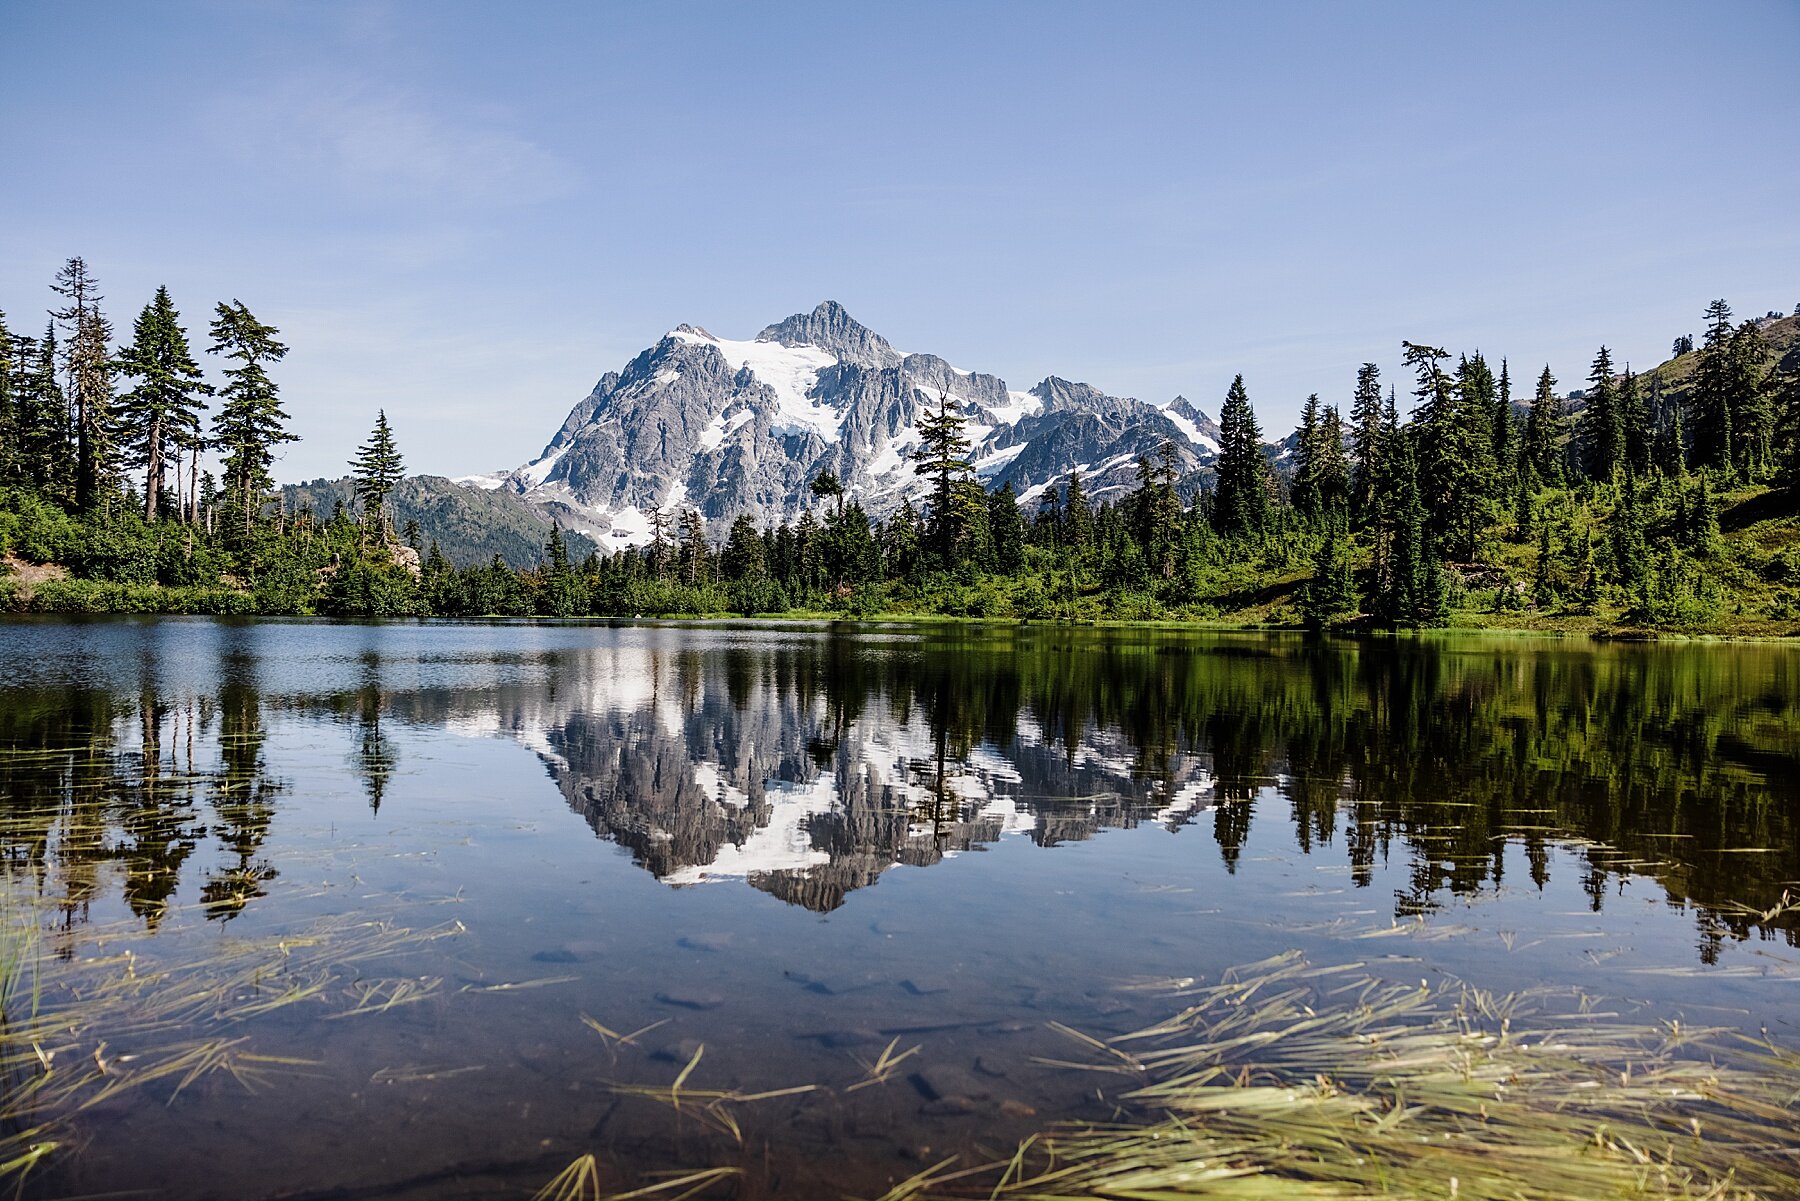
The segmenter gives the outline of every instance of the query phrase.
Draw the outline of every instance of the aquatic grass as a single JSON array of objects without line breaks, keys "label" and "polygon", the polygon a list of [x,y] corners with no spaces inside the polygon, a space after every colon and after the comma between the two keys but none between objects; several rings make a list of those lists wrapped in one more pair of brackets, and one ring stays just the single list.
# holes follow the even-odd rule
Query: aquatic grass
[{"label": "aquatic grass", "polygon": [[1398,984],[1371,976],[1357,963],[1318,968],[1292,952],[1230,973],[1217,984],[1175,988],[1181,1011],[1141,1031],[1103,1040],[1064,1028],[1088,1057],[1070,1065],[1127,1080],[1113,1121],[1047,1131],[1007,1161],[974,1173],[943,1163],[892,1189],[885,1199],[978,1196],[1036,1201],[1204,1198],[1456,1198],[1468,1201],[1619,1201],[1647,1198],[1800,1198],[1800,1054],[1726,1030],[1624,1020],[1587,999],[1539,993],[1494,994],[1458,985]]},{"label": "aquatic grass", "polygon": [[609,1086],[616,1096],[642,1098],[666,1105],[677,1113],[686,1113],[730,1137],[741,1145],[743,1138],[742,1128],[730,1107],[821,1091],[821,1085],[809,1084],[754,1091],[683,1088],[703,1059],[705,1046],[700,1044],[669,1086],[616,1084]]},{"label": "aquatic grass", "polygon": [[189,958],[142,954],[133,946],[108,950],[117,935],[101,928],[88,931],[80,948],[58,945],[58,954],[45,954],[45,916],[55,905],[0,880],[0,1181],[19,1180],[76,1137],[80,1116],[123,1095],[154,1089],[170,1104],[206,1077],[226,1076],[248,1091],[260,1090],[278,1073],[305,1070],[310,1061],[254,1052],[246,1023],[304,1003],[325,1007],[331,1019],[383,1012],[438,993],[438,978],[364,977],[366,966],[464,930],[459,922],[420,931],[366,916],[325,919],[296,933],[260,939],[226,939]]},{"label": "aquatic grass", "polygon": [[866,1074],[864,1078],[849,1085],[845,1091],[854,1092],[864,1088],[888,1083],[896,1072],[901,1064],[921,1051],[921,1047],[916,1045],[896,1054],[900,1039],[896,1035],[871,1062],[860,1057],[854,1057],[859,1065],[864,1068]]}]

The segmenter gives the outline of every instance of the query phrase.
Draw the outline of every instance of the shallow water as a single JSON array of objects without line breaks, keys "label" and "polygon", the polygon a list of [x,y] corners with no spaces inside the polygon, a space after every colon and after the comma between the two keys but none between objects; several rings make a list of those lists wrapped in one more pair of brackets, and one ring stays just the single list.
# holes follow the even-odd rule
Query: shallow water
[{"label": "shallow water", "polygon": [[[353,918],[442,935],[334,977],[329,993],[231,1026],[257,1053],[296,1059],[250,1089],[225,1072],[128,1091],[79,1115],[76,1138],[28,1179],[43,1197],[123,1191],[192,1198],[526,1196],[579,1153],[596,1152],[612,1189],[687,1167],[736,1165],[736,1196],[870,1195],[948,1156],[1000,1153],[1052,1121],[1111,1114],[1102,1078],[1050,1064],[1079,1049],[1053,1022],[1103,1037],[1151,1024],[1176,1006],[1143,981],[1201,977],[1289,950],[1407,980],[1452,978],[1499,990],[1544,986],[1611,998],[1631,1012],[1800,1037],[1800,956],[1793,922],[1753,920],[1800,876],[1800,649],[1769,645],[1620,645],[1482,638],[1325,642],[1282,636],[1015,628],[323,623],[157,619],[0,625],[0,782],[9,906],[35,900],[52,966],[130,951],[140,972]],[[680,1111],[619,1086],[667,1087],[684,1071],[688,1090],[818,1089],[727,1107],[736,1136],[692,1102]],[[889,1046],[914,1053],[885,1079],[856,1089]]]}]

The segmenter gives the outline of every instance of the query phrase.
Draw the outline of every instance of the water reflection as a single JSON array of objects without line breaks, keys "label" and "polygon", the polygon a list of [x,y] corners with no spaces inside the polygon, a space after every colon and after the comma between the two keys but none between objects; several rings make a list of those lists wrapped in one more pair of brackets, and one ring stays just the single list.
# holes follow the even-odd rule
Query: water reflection
[{"label": "water reflection", "polygon": [[150,635],[142,624],[85,627],[83,658],[57,654],[67,627],[14,626],[0,708],[5,857],[58,897],[71,925],[109,888],[149,927],[185,886],[221,921],[260,899],[279,870],[263,851],[272,826],[310,782],[270,760],[266,726],[287,721],[341,733],[372,813],[405,822],[383,799],[417,729],[513,738],[538,756],[571,810],[672,887],[732,880],[811,911],[833,911],[896,865],[927,866],[1019,834],[1046,848],[1148,824],[1185,837],[1235,870],[1254,827],[1264,839],[1279,828],[1297,852],[1348,857],[1356,885],[1373,888],[1381,864],[1407,868],[1392,910],[1414,915],[1506,884],[1506,847],[1521,846],[1535,886],[1548,883],[1554,845],[1580,843],[1583,884],[1597,912],[1622,872],[1654,876],[1673,902],[1695,905],[1703,960],[1755,927],[1736,901],[1767,905],[1800,874],[1800,707],[1794,651],[1772,647],[1571,645],[1467,640],[1328,643],[1296,639],[1041,630],[935,630],[876,635],[662,628],[203,626]]}]

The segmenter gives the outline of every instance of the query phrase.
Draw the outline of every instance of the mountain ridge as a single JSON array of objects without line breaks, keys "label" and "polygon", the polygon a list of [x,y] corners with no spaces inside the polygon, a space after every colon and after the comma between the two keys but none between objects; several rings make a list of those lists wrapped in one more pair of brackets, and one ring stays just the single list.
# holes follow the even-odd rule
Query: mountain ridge
[{"label": "mountain ridge", "polygon": [[1218,427],[1207,414],[1180,396],[1164,407],[1049,374],[1028,391],[1014,390],[998,375],[963,369],[934,354],[905,352],[853,318],[844,305],[830,300],[767,326],[749,341],[723,338],[698,325],[679,324],[617,371],[604,372],[589,395],[578,401],[539,455],[518,468],[457,481],[512,495],[610,549],[642,545],[653,537],[654,512],[695,507],[716,531],[744,512],[761,522],[793,520],[814,502],[808,486],[823,471],[836,475],[849,495],[878,519],[923,496],[926,486],[911,469],[920,419],[943,401],[964,415],[976,476],[991,490],[1010,484],[1025,504],[1077,469],[1088,478],[1090,496],[1103,497],[1133,487],[1136,460],[1171,443],[1181,475],[1196,476],[1210,465],[1218,450]]}]

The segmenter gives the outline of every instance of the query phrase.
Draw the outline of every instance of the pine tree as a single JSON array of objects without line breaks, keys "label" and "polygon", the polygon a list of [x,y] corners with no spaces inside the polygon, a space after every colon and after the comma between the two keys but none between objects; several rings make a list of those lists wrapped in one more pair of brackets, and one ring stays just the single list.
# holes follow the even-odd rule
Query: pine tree
[{"label": "pine tree", "polygon": [[1314,561],[1313,577],[1306,587],[1301,604],[1302,612],[1310,624],[1321,626],[1342,615],[1356,611],[1357,603],[1346,545],[1349,539],[1348,525],[1341,513],[1333,511],[1326,519],[1323,539]]},{"label": "pine tree", "polygon": [[1764,387],[1763,364],[1767,351],[1755,321],[1744,321],[1733,334],[1728,349],[1730,387],[1733,397],[1733,462],[1737,470],[1752,481],[1764,478],[1773,466],[1774,414],[1771,399]]},{"label": "pine tree", "polygon": [[843,510],[845,491],[837,475],[829,470],[823,470],[810,482],[809,489],[814,498],[835,497],[837,502],[837,512],[841,516]]},{"label": "pine tree", "polygon": [[931,480],[933,485],[931,509],[927,542],[936,555],[939,565],[947,568],[955,561],[956,543],[965,532],[970,515],[965,497],[959,495],[958,485],[969,478],[973,469],[967,456],[970,444],[964,434],[965,418],[953,408],[947,393],[940,392],[938,408],[920,419],[918,427],[920,446],[913,456],[916,474]]},{"label": "pine tree", "polygon": [[1298,430],[1294,477],[1290,495],[1290,502],[1295,511],[1307,519],[1318,518],[1322,509],[1319,488],[1321,418],[1319,396],[1315,392],[1307,398]]},{"label": "pine tree", "polygon": [[566,543],[558,523],[553,522],[545,549],[545,559],[541,572],[543,585],[540,612],[550,616],[566,617],[578,614],[582,610],[579,582],[568,558]]},{"label": "pine tree", "polygon": [[[690,507],[683,510],[680,517],[680,542],[678,551],[681,579],[691,588],[710,582],[712,577],[712,557],[706,540],[704,520],[698,510]],[[842,493],[840,488],[836,494],[841,497]]]},{"label": "pine tree", "polygon": [[1655,452],[1656,466],[1664,475],[1678,477],[1685,475],[1687,464],[1687,453],[1682,406],[1676,405],[1664,426],[1658,431]]},{"label": "pine tree", "polygon": [[1372,519],[1376,483],[1381,475],[1380,450],[1382,442],[1383,402],[1377,364],[1366,363],[1359,369],[1351,416],[1354,471],[1351,482],[1351,516],[1359,528],[1367,526]]},{"label": "pine tree", "polygon": [[145,473],[145,521],[155,522],[163,495],[170,451],[178,452],[199,438],[203,396],[211,392],[192,356],[187,337],[166,287],[160,287],[133,324],[133,342],[122,351],[117,364],[122,373],[138,383],[120,398],[117,414],[121,444]]},{"label": "pine tree", "polygon": [[1138,488],[1129,499],[1131,531],[1152,574],[1163,579],[1171,578],[1175,573],[1179,549],[1179,532],[1182,509],[1175,485],[1179,462],[1178,452],[1171,441],[1163,441],[1155,458],[1140,457],[1137,469]]},{"label": "pine tree", "polygon": [[1735,408],[1738,400],[1731,344],[1733,333],[1730,306],[1722,299],[1712,301],[1706,312],[1707,328],[1693,375],[1692,406],[1693,461],[1696,466],[1731,469],[1736,438],[1734,428]]},{"label": "pine tree", "polygon": [[1414,449],[1430,532],[1455,558],[1472,558],[1479,531],[1488,524],[1489,504],[1494,484],[1491,457],[1491,398],[1485,394],[1493,379],[1480,358],[1460,364],[1458,380],[1453,380],[1439,365],[1450,356],[1444,349],[1403,341],[1406,364],[1414,369],[1416,381],[1418,445]]},{"label": "pine tree", "polygon": [[1541,611],[1547,611],[1556,605],[1557,597],[1551,575],[1553,555],[1549,522],[1541,523],[1534,573],[1532,594],[1534,607]]},{"label": "pine tree", "polygon": [[1025,528],[1015,492],[1009,480],[988,497],[988,522],[993,544],[995,569],[1002,574],[1013,575],[1020,571],[1024,563]]},{"label": "pine tree", "polygon": [[1262,451],[1260,432],[1240,373],[1234,379],[1221,412],[1221,447],[1215,468],[1217,480],[1213,505],[1214,528],[1223,536],[1248,536],[1260,534],[1267,524],[1269,511],[1268,466]]},{"label": "pine tree", "polygon": [[0,484],[11,483],[18,478],[18,414],[14,394],[15,383],[20,374],[17,361],[21,347],[6,323],[4,312],[0,312]]},{"label": "pine tree", "polygon": [[286,429],[287,415],[280,405],[277,384],[268,376],[265,364],[280,361],[288,349],[276,339],[277,329],[256,319],[240,301],[218,303],[209,330],[213,342],[208,353],[223,355],[233,364],[225,368],[226,384],[219,392],[223,403],[212,424],[212,443],[223,455],[226,489],[240,511],[242,536],[248,538],[264,496],[274,484],[270,472],[278,445],[298,439]]},{"label": "pine tree", "polygon": [[767,554],[764,542],[749,514],[741,514],[733,521],[721,559],[721,571],[726,579],[733,582],[746,579],[760,579],[768,574]]},{"label": "pine tree", "polygon": [[52,314],[67,335],[62,339],[66,397],[73,410],[76,447],[74,471],[74,502],[78,511],[94,510],[113,489],[117,455],[114,439],[112,329],[99,307],[102,296],[82,257],[73,257],[60,270],[51,288],[69,303]]},{"label": "pine tree", "polygon": [[378,418],[370,437],[350,462],[355,496],[362,507],[364,520],[370,534],[378,541],[384,539],[387,525],[385,507],[387,498],[403,478],[404,465],[383,410],[378,410]]},{"label": "pine tree", "polygon": [[1561,404],[1555,393],[1556,379],[1546,365],[1539,378],[1527,416],[1522,450],[1525,462],[1543,485],[1558,485],[1562,480],[1561,462],[1558,445],[1562,422]]},{"label": "pine tree", "polygon": [[1503,494],[1517,466],[1519,455],[1519,441],[1517,423],[1513,410],[1512,392],[1508,361],[1503,358],[1495,404],[1492,437],[1492,451],[1498,477],[1497,493]]},{"label": "pine tree", "polygon": [[19,338],[17,354],[18,369],[13,391],[18,443],[16,474],[26,485],[47,498],[66,503],[72,502],[73,462],[68,406],[57,377],[57,343],[54,324],[48,322],[42,339]]},{"label": "pine tree", "polygon": [[1640,477],[1647,475],[1652,467],[1655,433],[1654,424],[1638,378],[1627,363],[1619,387],[1617,403],[1621,421],[1624,427],[1624,452],[1626,465],[1632,473]]},{"label": "pine tree", "polygon": [[1626,461],[1626,436],[1609,348],[1602,345],[1590,369],[1587,403],[1580,429],[1581,462],[1587,477],[1598,482],[1608,482],[1624,469]]},{"label": "pine tree", "polygon": [[1068,548],[1075,561],[1084,561],[1094,548],[1094,513],[1083,487],[1079,469],[1071,472],[1065,488],[1062,509],[1062,545]]},{"label": "pine tree", "polygon": [[1347,516],[1350,496],[1350,467],[1345,454],[1343,424],[1336,406],[1328,406],[1324,412],[1319,438],[1319,461],[1316,473],[1316,484],[1320,508],[1323,513]]}]

